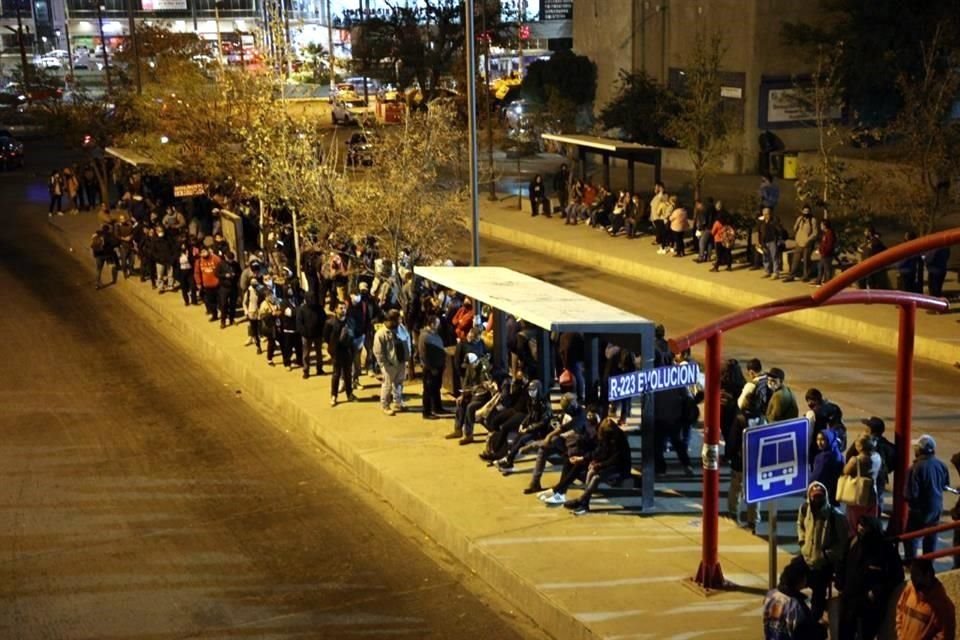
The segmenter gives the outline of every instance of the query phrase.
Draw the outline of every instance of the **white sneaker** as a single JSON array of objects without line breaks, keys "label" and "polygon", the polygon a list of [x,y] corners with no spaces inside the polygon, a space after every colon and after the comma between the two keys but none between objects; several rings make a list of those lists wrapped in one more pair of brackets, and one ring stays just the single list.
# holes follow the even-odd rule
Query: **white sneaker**
[{"label": "white sneaker", "polygon": [[550,497],[555,494],[552,489],[547,489],[537,494],[537,498],[541,501],[544,502]]},{"label": "white sneaker", "polygon": [[664,255],[665,253],[664,249],[662,248],[661,248],[657,250],[657,254],[660,255]]},{"label": "white sneaker", "polygon": [[548,497],[543,500],[547,505],[563,505],[566,501],[565,494],[561,493],[554,493]]}]

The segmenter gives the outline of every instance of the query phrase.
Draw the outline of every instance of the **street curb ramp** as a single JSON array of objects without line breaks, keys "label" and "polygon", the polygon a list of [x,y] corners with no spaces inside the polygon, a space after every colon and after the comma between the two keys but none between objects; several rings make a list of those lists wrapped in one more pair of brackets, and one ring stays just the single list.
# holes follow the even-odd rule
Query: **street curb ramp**
[{"label": "street curb ramp", "polygon": [[[558,240],[553,240],[500,224],[481,220],[479,230],[481,235],[510,245],[626,278],[666,288],[681,294],[729,307],[731,311],[769,303],[774,299],[717,281],[694,277],[666,269],[643,264]],[[772,322],[786,323],[896,355],[899,331],[842,315],[834,311],[819,309],[810,309],[770,318]],[[918,333],[915,337],[915,357],[940,365],[952,366],[960,361],[960,345],[926,337]],[[878,306],[878,312],[895,314],[897,309],[887,306]]]},{"label": "street curb ramp", "polygon": [[[153,290],[136,281],[132,287],[117,287],[107,289],[135,299],[155,315],[148,318],[154,320],[158,317],[173,327],[180,340],[189,343],[195,353],[214,366],[226,369],[240,381],[245,393],[272,409],[278,421],[288,428],[296,428],[313,435],[319,443],[339,457],[366,487],[381,498],[497,592],[515,609],[531,619],[552,637],[574,640],[596,640],[600,637],[587,628],[583,623],[469,537],[451,521],[402,484],[402,477],[388,477],[353,446],[351,442],[339,436],[335,425],[326,423],[303,408],[278,385],[268,382],[259,374],[261,368],[208,340],[207,325],[194,326],[173,314]],[[94,267],[85,249],[74,250],[66,232],[61,234],[61,243],[68,247],[72,256],[82,263],[88,272],[94,273]],[[130,305],[136,312],[141,313],[144,307]],[[53,229],[64,230],[51,221]]]}]

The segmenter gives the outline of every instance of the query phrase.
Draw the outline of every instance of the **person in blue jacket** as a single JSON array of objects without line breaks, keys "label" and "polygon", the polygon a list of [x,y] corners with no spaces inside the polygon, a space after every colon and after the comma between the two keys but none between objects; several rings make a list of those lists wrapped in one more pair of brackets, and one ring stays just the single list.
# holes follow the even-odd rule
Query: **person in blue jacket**
[{"label": "person in blue jacket", "polygon": [[841,449],[839,440],[836,433],[833,429],[827,428],[819,432],[816,437],[816,443],[818,451],[812,462],[812,470],[809,480],[811,482],[819,482],[825,486],[830,497],[835,496],[839,477],[843,474],[844,462],[844,455]]},{"label": "person in blue jacket", "polygon": [[[907,477],[905,497],[908,505],[907,532],[917,531],[939,524],[943,510],[943,491],[949,484],[949,472],[945,464],[936,457],[936,442],[930,435],[922,435],[914,446],[915,458]],[[923,554],[931,553],[936,549],[937,535],[931,534],[922,537]],[[919,539],[904,540],[906,560],[915,558]]]}]

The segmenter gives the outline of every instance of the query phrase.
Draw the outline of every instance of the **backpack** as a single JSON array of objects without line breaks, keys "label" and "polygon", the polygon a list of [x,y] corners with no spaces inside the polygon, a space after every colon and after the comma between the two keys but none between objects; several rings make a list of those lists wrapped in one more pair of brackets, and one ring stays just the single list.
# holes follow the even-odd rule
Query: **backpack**
[{"label": "backpack", "polygon": [[103,235],[98,233],[91,238],[90,248],[96,253],[102,252],[105,247],[105,241]]},{"label": "backpack", "polygon": [[407,342],[394,335],[394,342],[396,355],[397,359],[400,363],[404,363],[408,361],[410,355],[409,352]]},{"label": "backpack", "polygon": [[729,225],[724,225],[721,230],[721,242],[724,247],[729,248],[733,248],[736,241],[736,232],[733,226]]}]

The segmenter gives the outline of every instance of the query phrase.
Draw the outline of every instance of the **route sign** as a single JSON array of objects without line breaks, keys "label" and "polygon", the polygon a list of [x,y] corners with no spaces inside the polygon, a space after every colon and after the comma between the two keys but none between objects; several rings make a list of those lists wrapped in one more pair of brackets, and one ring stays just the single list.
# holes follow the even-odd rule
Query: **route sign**
[{"label": "route sign", "polygon": [[640,395],[647,392],[653,393],[670,389],[695,385],[700,382],[700,372],[698,364],[694,362],[660,367],[648,370],[641,370],[615,376],[609,378],[608,401],[612,402]]},{"label": "route sign", "polygon": [[744,433],[743,454],[745,496],[748,505],[805,492],[808,486],[808,422],[805,416],[775,423],[748,428]]}]

